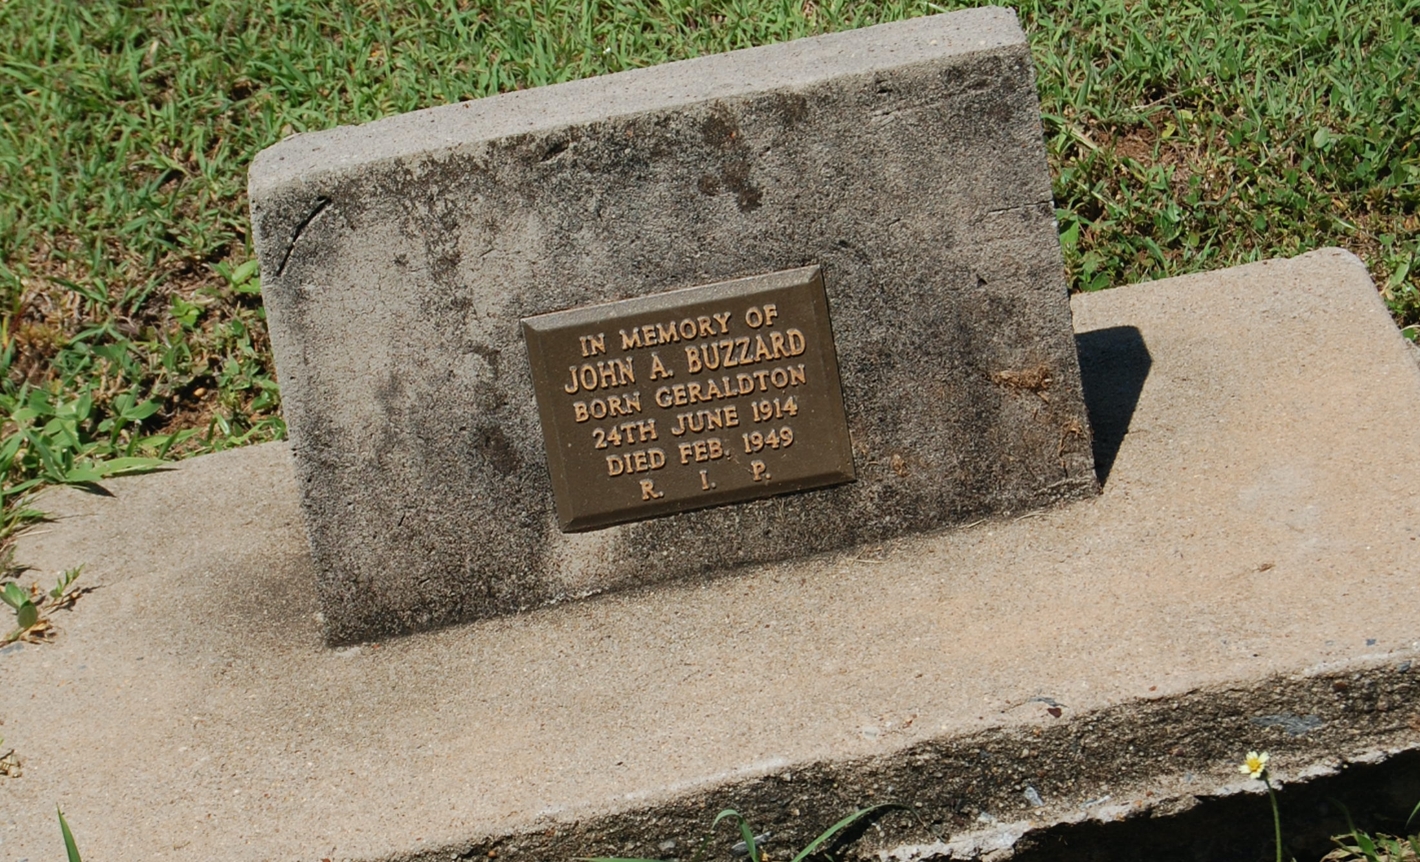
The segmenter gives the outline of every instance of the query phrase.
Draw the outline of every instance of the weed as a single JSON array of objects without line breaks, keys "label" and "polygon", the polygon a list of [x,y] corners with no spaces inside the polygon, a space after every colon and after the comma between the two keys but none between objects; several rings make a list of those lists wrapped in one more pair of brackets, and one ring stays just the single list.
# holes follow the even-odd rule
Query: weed
[{"label": "weed", "polygon": [[[0,750],[0,777],[7,778],[19,778],[22,774],[22,769],[17,755],[14,748]],[[0,747],[3,747],[4,739],[0,737]]]},{"label": "weed", "polygon": [[75,588],[74,584],[83,569],[79,566],[62,572],[55,586],[47,592],[43,592],[36,583],[26,590],[15,581],[8,581],[0,585],[0,598],[15,611],[17,629],[0,639],[0,646],[18,640],[37,642],[51,636],[53,628],[48,615],[55,611],[73,606],[80,596],[87,592],[88,588]]},{"label": "weed", "polygon": [[[1346,817],[1349,831],[1346,835],[1332,838],[1338,847],[1323,858],[1322,862],[1417,862],[1420,858],[1420,833],[1403,838],[1381,834],[1372,835],[1357,829],[1348,810],[1341,806]],[[1416,805],[1406,823],[1407,828],[1420,812],[1420,804]]]},{"label": "weed", "polygon": [[[1357,829],[1346,806],[1337,803],[1345,815],[1349,832],[1345,835],[1332,837],[1337,848],[1323,857],[1322,862],[1420,862],[1420,834],[1405,838],[1383,835],[1372,835]],[[1273,813],[1276,862],[1283,862],[1283,849],[1281,819],[1276,791],[1271,783],[1267,765],[1270,757],[1267,753],[1249,752],[1239,770],[1264,783]],[[1420,804],[1416,804],[1407,821],[1406,826],[1420,813]]]},{"label": "weed", "polygon": [[1282,833],[1280,813],[1276,792],[1271,783],[1267,768],[1267,764],[1270,758],[1269,754],[1265,752],[1260,753],[1249,751],[1239,771],[1250,775],[1253,778],[1263,782],[1270,801],[1273,815],[1276,856],[1276,862],[1283,862],[1283,852]]},{"label": "weed", "polygon": [[[722,822],[731,821],[737,828],[741,841],[730,849],[732,854],[744,856],[751,862],[765,862],[766,857],[762,845],[768,836],[762,835],[756,836],[746,819],[734,809],[725,809],[715,817],[706,835],[690,862],[701,862],[714,836],[715,830]],[[833,840],[846,830],[874,813],[895,809],[910,810],[905,806],[895,803],[884,803],[857,810],[841,819],[810,842],[793,857],[789,862],[802,862],[815,854],[825,851]],[[590,857],[581,862],[661,862],[661,860],[619,857]]]},{"label": "weed", "polygon": [[165,454],[177,437],[138,437],[125,431],[158,411],[159,405],[151,400],[138,405],[131,393],[122,393],[113,400],[109,413],[101,419],[95,414],[93,396],[87,392],[69,401],[60,401],[47,391],[22,385],[17,393],[9,397],[0,394],[0,409],[6,409],[9,432],[0,445],[0,462],[25,478],[5,489],[6,496],[23,494],[42,484],[88,485],[113,476],[156,469],[164,463],[160,457],[134,457],[134,451],[153,450]]}]

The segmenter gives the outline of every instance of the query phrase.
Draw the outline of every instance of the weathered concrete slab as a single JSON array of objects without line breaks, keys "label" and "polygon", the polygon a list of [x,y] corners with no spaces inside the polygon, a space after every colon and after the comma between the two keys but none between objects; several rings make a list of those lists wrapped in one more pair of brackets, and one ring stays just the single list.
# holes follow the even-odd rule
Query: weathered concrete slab
[{"label": "weathered concrete slab", "polygon": [[1420,746],[1420,463],[1420,374],[1353,256],[1326,252],[1075,298],[1087,384],[1110,469],[1102,497],[1049,511],[692,584],[667,585],[357,648],[324,648],[288,449],[273,445],[197,459],[168,474],[114,481],[112,499],[58,491],[44,502],[61,517],[24,538],[19,556],[45,572],[83,562],[96,590],[60,619],[58,642],[0,653],[0,732],[24,760],[24,777],[0,782],[0,858],[61,858],[53,805],[62,805],[88,859],[123,860],[519,859],[548,860],[615,850],[657,855],[659,842],[696,835],[717,808],[734,804],[776,834],[772,857],[857,804],[893,799],[912,803],[941,834],[889,820],[885,839],[906,858],[995,847],[1057,821],[1168,809],[1247,786],[1235,763],[1246,749],[1268,749],[1283,780],[1326,771],[1349,759]]},{"label": "weathered concrete slab", "polygon": [[[265,299],[330,640],[342,642],[533,607],[588,594],[796,556],[1090,495],[1095,488],[1028,44],[1009,9],[976,9],[498,96],[287,140],[257,156],[250,173],[250,198]],[[519,318],[812,265],[822,266],[857,477],[851,484],[570,535],[559,530]],[[632,490],[644,475],[602,480]]]}]

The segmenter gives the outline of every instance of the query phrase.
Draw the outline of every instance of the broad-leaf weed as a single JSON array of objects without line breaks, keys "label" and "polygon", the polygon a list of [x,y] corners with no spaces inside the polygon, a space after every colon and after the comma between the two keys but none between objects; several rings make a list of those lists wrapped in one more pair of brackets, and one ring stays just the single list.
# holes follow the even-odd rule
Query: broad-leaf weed
[{"label": "broad-leaf weed", "polygon": [[73,606],[79,597],[90,591],[90,588],[77,588],[73,586],[84,567],[80,566],[62,572],[54,587],[46,592],[36,583],[26,589],[13,579],[0,584],[0,600],[11,607],[15,614],[16,629],[0,638],[0,646],[20,639],[38,643],[53,634],[49,615],[55,611]]}]

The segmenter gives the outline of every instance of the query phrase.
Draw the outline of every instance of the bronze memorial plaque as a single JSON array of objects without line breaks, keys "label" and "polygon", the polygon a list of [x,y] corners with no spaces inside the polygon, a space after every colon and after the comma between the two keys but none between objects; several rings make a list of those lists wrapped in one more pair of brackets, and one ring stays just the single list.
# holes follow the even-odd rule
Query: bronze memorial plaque
[{"label": "bronze memorial plaque", "polygon": [[564,532],[582,531],[668,514],[852,481],[854,469],[821,270],[814,266],[527,318],[523,323],[560,525]]}]

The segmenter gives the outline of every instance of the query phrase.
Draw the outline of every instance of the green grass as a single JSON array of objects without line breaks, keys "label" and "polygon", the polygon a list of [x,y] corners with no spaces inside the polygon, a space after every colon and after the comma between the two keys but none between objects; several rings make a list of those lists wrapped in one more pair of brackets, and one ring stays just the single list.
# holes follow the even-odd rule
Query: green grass
[{"label": "green grass", "polygon": [[[808,843],[790,858],[788,862],[804,862],[812,858],[833,859],[829,852],[836,840],[843,840],[851,828],[871,818],[893,810],[900,810],[915,813],[907,806],[896,803],[884,803],[857,809],[843,817]],[[721,823],[729,822],[736,830],[742,842],[731,848],[731,857],[742,856],[749,862],[766,862],[768,857],[760,843],[765,836],[756,837],[754,830],[744,816],[734,809],[724,809],[717,814],[689,862],[700,862],[707,858],[706,854]],[[641,857],[587,857],[578,862],[669,862]]]},{"label": "green grass", "polygon": [[[545,0],[319,4],[283,0],[137,3],[7,0],[0,8],[0,456],[0,542],[27,518],[15,492],[28,482],[89,476],[109,459],[181,455],[281,437],[284,432],[247,227],[244,173],[255,152],[287,135],[488,94],[955,8],[921,0]],[[1090,290],[1333,245],[1350,247],[1366,259],[1399,323],[1413,336],[1420,324],[1420,72],[1420,1],[1176,2],[1128,0],[1035,1],[1017,5],[1033,42],[1069,274],[1076,289]]]}]

